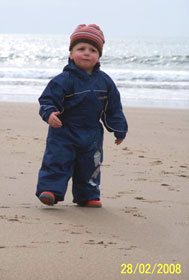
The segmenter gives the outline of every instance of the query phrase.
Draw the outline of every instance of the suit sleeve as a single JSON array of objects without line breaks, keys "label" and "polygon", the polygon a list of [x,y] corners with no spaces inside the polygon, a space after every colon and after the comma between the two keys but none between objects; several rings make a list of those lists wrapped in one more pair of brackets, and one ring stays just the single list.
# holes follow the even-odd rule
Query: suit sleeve
[{"label": "suit sleeve", "polygon": [[39,113],[42,119],[46,122],[48,122],[49,117],[52,112],[58,112],[56,111],[62,112],[63,110],[63,103],[64,97],[68,83],[68,82],[64,74],[63,73],[57,76],[49,82],[42,94],[39,98],[40,108]]},{"label": "suit sleeve", "polygon": [[108,89],[108,98],[104,112],[102,116],[102,120],[106,128],[109,132],[114,132],[114,136],[118,139],[124,139],[128,130],[128,126],[126,118],[124,115],[122,108],[121,100],[120,98],[120,94],[116,86],[113,81],[109,78],[110,79]]}]

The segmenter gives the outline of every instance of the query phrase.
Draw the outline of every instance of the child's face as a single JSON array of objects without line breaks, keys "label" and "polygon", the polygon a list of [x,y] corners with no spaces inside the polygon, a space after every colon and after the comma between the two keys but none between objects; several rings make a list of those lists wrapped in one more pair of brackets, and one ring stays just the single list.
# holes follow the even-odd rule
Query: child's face
[{"label": "child's face", "polygon": [[87,43],[81,42],[74,46],[72,50],[70,52],[70,58],[74,60],[75,64],[80,68],[84,70],[89,74],[91,74],[96,63],[99,62],[99,53],[97,49],[92,45]]}]

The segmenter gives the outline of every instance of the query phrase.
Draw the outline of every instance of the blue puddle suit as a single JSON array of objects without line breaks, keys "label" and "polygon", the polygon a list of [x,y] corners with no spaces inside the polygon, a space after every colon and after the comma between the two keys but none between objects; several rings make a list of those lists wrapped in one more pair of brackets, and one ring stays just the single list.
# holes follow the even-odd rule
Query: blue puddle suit
[{"label": "blue puddle suit", "polygon": [[40,193],[44,191],[49,191],[55,194],[57,201],[63,200],[66,192],[69,179],[72,178],[72,184],[73,202],[83,204],[91,200],[100,200],[100,166],[103,160],[103,127],[100,119],[109,132],[114,132],[116,139],[121,139],[125,138],[128,127],[127,122],[123,113],[120,99],[120,95],[114,83],[108,75],[99,69],[99,64],[96,65],[91,76],[83,70],[77,67],[73,61],[69,59],[69,64],[64,68],[63,72],[51,80],[40,97],[39,99],[40,107],[40,115],[44,121],[48,122],[50,114],[57,111],[61,112],[59,117],[64,125],[60,128],[49,127],[46,146],[41,167],[39,173],[36,195],[39,197]]}]

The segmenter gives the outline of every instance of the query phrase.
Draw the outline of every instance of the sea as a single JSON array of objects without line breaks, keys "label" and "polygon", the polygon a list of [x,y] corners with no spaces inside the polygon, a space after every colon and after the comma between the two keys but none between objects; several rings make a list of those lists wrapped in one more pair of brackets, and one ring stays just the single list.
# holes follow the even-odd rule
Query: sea
[{"label": "sea", "polygon": [[[101,59],[101,69],[111,76],[120,91],[123,106],[142,107],[153,107],[176,108],[189,109],[189,38],[153,38],[147,37],[143,38],[117,37],[106,38],[106,41]],[[65,35],[0,34],[0,101],[23,102],[38,102],[39,97],[50,80],[62,71],[63,67],[67,64],[69,53],[68,49],[69,43],[69,36]]]}]

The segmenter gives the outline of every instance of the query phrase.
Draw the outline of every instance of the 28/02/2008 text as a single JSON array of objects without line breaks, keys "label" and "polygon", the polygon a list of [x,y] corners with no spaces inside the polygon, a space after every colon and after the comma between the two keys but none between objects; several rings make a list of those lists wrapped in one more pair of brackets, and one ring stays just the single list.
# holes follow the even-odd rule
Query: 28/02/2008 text
[{"label": "28/02/2008 text", "polygon": [[155,263],[154,265],[148,264],[150,263],[145,264],[141,263],[137,263],[136,265],[123,263],[122,265],[121,263],[121,274],[136,274],[137,272],[140,274],[177,274],[181,274],[181,264],[167,264]]}]

